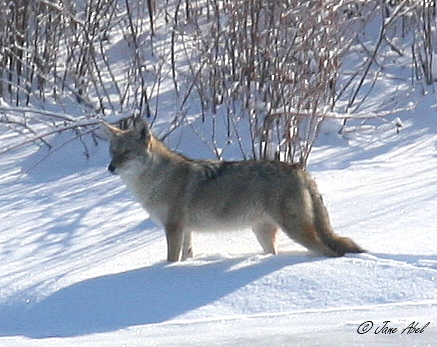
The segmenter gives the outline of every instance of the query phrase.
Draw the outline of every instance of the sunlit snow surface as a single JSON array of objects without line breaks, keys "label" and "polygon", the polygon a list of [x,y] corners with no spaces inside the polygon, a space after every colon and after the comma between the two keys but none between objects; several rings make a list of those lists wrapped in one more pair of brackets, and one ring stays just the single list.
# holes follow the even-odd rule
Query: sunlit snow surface
[{"label": "sunlit snow surface", "polygon": [[[339,346],[434,346],[437,332],[437,246],[435,215],[437,208],[437,137],[434,127],[437,117],[433,114],[420,118],[412,116],[405,120],[407,124],[399,134],[389,130],[381,137],[376,130],[362,137],[357,130],[347,140],[334,133],[323,134],[313,154],[310,169],[319,184],[336,230],[339,234],[351,237],[368,250],[368,254],[331,259],[315,257],[282,235],[280,239],[278,256],[262,256],[260,247],[250,231],[213,234],[196,234],[194,241],[195,258],[183,263],[167,264],[164,234],[160,226],[152,222],[121,184],[118,177],[106,173],[108,158],[106,144],[102,143],[94,149],[90,160],[84,160],[78,144],[72,143],[36,167],[25,173],[42,154],[29,155],[34,148],[18,150],[0,157],[1,174],[0,191],[0,346],[269,346]],[[431,322],[421,333],[400,333],[413,322],[419,327]],[[368,334],[358,334],[357,328],[369,320],[374,324]],[[392,334],[374,333],[385,323],[398,331]]]}]

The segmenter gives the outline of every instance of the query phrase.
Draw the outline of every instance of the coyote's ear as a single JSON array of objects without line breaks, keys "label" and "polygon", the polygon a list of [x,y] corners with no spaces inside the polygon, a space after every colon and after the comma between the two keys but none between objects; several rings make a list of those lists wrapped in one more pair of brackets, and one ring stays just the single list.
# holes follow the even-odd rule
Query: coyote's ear
[{"label": "coyote's ear", "polygon": [[116,137],[121,131],[121,130],[117,128],[102,120],[98,123],[100,124],[100,129],[105,133],[106,137],[109,141]]},{"label": "coyote's ear", "polygon": [[134,120],[134,127],[137,139],[143,141],[148,141],[150,138],[150,130],[148,125],[146,121],[141,117],[135,117]]}]

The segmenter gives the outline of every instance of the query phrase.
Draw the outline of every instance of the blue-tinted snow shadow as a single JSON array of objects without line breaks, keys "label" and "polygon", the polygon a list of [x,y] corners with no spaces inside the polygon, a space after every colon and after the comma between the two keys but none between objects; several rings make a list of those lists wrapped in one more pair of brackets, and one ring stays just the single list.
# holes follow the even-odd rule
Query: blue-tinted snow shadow
[{"label": "blue-tinted snow shadow", "polygon": [[231,293],[253,281],[288,265],[298,263],[319,260],[303,255],[267,257],[256,264],[236,269],[230,269],[243,259],[226,259],[195,266],[182,264],[172,265],[161,263],[140,269],[86,280],[60,290],[31,307],[22,304],[8,307],[0,307],[0,336],[11,336],[22,335],[34,338],[77,336],[96,333],[112,331],[131,326],[163,322],[212,302]]}]

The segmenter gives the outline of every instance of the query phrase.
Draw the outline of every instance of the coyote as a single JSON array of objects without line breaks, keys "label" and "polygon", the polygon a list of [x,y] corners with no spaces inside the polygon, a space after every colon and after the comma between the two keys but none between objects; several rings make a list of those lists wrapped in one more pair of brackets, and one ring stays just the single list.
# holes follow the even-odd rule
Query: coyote
[{"label": "coyote", "polygon": [[319,255],[332,256],[341,256],[347,253],[359,253],[365,251],[349,238],[342,237],[334,233],[325,207],[315,182],[308,173],[295,164],[276,161],[251,160],[247,161],[230,161],[196,160],[190,159],[170,149],[153,135],[147,123],[141,118],[136,118],[132,129],[122,130],[102,121],[101,126],[110,141],[110,152],[112,159],[108,167],[109,172],[119,175],[133,195],[150,214],[152,218],[161,223],[165,229],[168,261],[181,261],[193,256],[192,241],[192,231],[201,231],[251,228],[255,234],[265,253],[277,254],[276,238],[278,229],[282,229],[290,238]]}]

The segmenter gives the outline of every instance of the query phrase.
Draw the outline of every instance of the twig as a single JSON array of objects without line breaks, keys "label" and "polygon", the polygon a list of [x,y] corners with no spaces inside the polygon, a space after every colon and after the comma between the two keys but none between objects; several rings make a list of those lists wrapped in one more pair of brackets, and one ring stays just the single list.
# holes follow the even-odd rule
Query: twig
[{"label": "twig", "polygon": [[0,151],[0,155],[4,154],[11,151],[24,146],[33,142],[36,142],[54,134],[63,132],[69,130],[76,129],[80,127],[85,127],[99,124],[99,120],[94,119],[92,120],[87,120],[86,122],[78,123],[73,124],[57,128],[51,130],[35,136],[26,140],[24,140],[14,145],[8,147]]},{"label": "twig", "polygon": [[[9,113],[13,113],[17,112],[24,113],[35,113],[54,118],[67,121],[73,122],[78,120],[66,114],[60,114],[58,113],[45,110],[36,109],[28,107],[8,107],[0,106],[0,112]],[[0,118],[0,122],[2,121]]]}]

